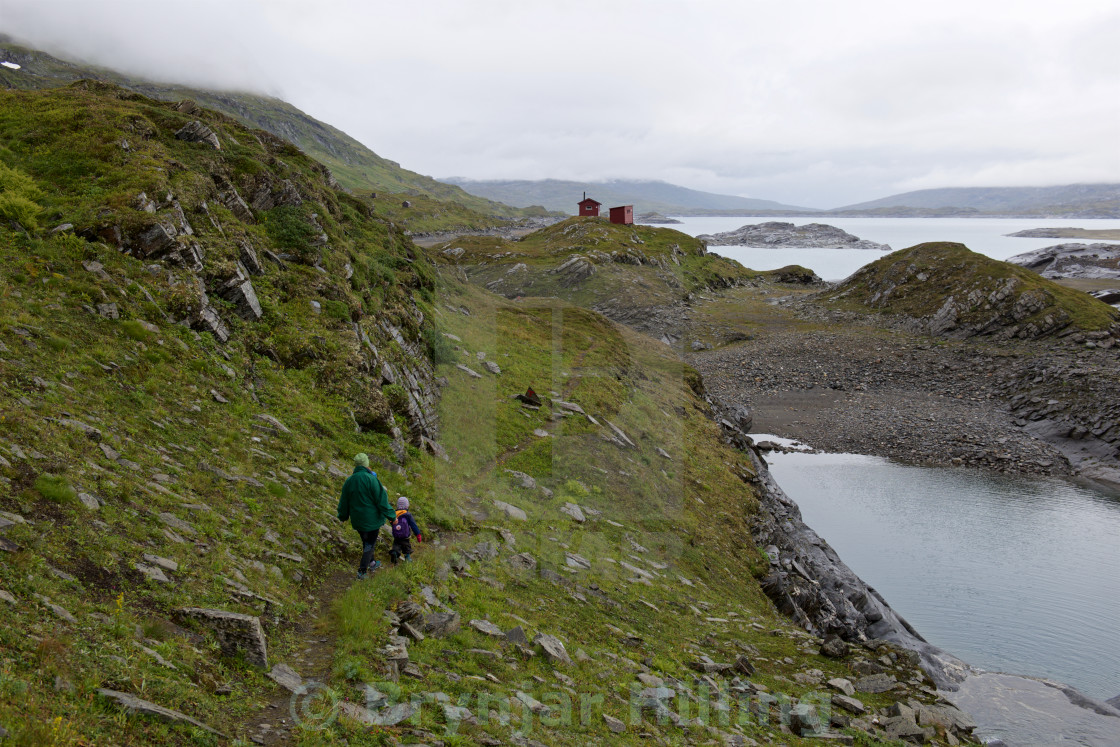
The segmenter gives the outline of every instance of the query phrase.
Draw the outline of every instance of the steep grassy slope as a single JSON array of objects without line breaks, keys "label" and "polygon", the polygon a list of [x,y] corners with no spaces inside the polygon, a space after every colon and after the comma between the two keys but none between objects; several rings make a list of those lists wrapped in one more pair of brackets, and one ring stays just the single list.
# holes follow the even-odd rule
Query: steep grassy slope
[{"label": "steep grassy slope", "polygon": [[[821,687],[830,677],[853,677],[854,660],[840,661],[819,654],[820,642],[777,616],[757,582],[770,564],[748,539],[757,508],[757,473],[749,457],[725,444],[697,392],[698,377],[662,344],[556,299],[504,301],[476,288],[451,282],[441,316],[468,370],[450,365],[440,370],[450,379],[440,408],[450,462],[435,464],[433,498],[460,511],[470,536],[460,539],[453,555],[418,550],[415,562],[347,592],[331,620],[344,632],[333,662],[333,686],[323,699],[324,706],[360,696],[367,682],[396,701],[422,703],[411,722],[414,738],[455,744],[538,743],[558,745],[718,742],[751,744],[740,738],[808,745],[815,741],[777,732],[779,719],[765,698],[829,705]],[[409,613],[409,604],[422,604],[430,616],[449,609],[460,616],[458,629],[409,643],[406,663],[384,664],[399,618]],[[912,685],[922,681],[911,657],[895,652],[891,674]],[[558,637],[571,661],[560,660],[529,644],[538,634]],[[526,407],[513,397],[531,384],[542,397],[542,408]],[[325,725],[338,738],[354,733],[357,724],[344,716]],[[902,692],[859,697],[882,708]],[[730,687],[724,713],[711,699],[720,688]],[[302,736],[323,726],[317,722],[296,730]],[[646,702],[661,697],[661,714]],[[879,743],[864,732],[862,744]]]},{"label": "steep grassy slope", "polygon": [[[121,90],[81,84],[64,90],[0,94],[0,208],[4,218],[0,233],[0,458],[3,547],[0,582],[5,591],[0,722],[18,744],[186,743],[191,732],[144,720],[127,720],[94,695],[98,687],[136,693],[228,729],[264,682],[241,664],[215,656],[214,641],[178,628],[182,606],[218,607],[264,615],[266,628],[299,617],[308,607],[307,589],[327,558],[336,563],[343,534],[332,519],[337,486],[356,450],[407,465],[385,478],[398,491],[423,457],[415,446],[436,433],[430,414],[431,365],[423,334],[435,279],[429,264],[412,261],[408,240],[369,216],[362,201],[330,188],[323,168],[286,143],[209,112],[186,113]],[[197,119],[216,129],[222,149],[176,138],[174,133]],[[262,186],[258,209],[231,200],[234,190]],[[166,239],[158,246],[141,238],[154,231]],[[434,524],[437,516],[421,506],[420,518]],[[283,634],[277,629],[271,643],[283,651]],[[386,372],[399,383],[381,390]],[[70,228],[34,231],[34,223]],[[222,207],[221,193],[239,212]]]},{"label": "steep grassy slope", "polygon": [[[436,267],[401,234],[371,215],[369,203],[332,188],[325,169],[288,144],[210,111],[178,108],[111,87],[85,83],[61,90],[0,94],[0,591],[0,728],[18,745],[185,744],[451,744],[631,744],[739,737],[810,744],[779,729],[794,699],[830,710],[825,680],[881,668],[903,684],[887,693],[860,693],[861,707],[882,708],[901,699],[934,700],[906,652],[861,648],[841,659],[820,656],[820,641],[779,618],[755,581],[771,564],[749,539],[759,490],[753,458],[722,443],[693,372],[661,345],[590,312],[556,301],[508,301],[454,279],[455,267]],[[333,520],[338,488],[356,451],[370,452],[392,496],[409,495],[426,540],[410,564],[353,584],[354,533]],[[294,702],[253,665],[245,650],[225,652],[215,632],[182,612],[183,607],[213,608],[260,618],[271,664],[286,662],[324,684]],[[377,690],[423,704],[406,722],[371,728],[361,703],[375,701]],[[167,723],[120,709],[102,690],[129,693],[197,720]],[[556,636],[566,642],[570,664],[526,640],[493,636],[493,625]],[[408,645],[407,661],[387,608],[400,619],[419,608],[427,636]],[[460,616],[460,629],[439,631],[425,625],[445,608]],[[510,397],[530,385],[542,394],[542,408],[532,410]],[[672,241],[651,235],[645,257],[669,257]],[[713,684],[736,703],[725,718],[712,701]],[[330,640],[323,672],[305,652]],[[441,698],[472,710],[471,717],[443,707]],[[329,609],[320,626],[311,620],[324,602]]]},{"label": "steep grassy slope", "polygon": [[[494,226],[494,218],[516,218],[539,214],[539,210],[522,210],[468,193],[459,188],[402,168],[398,163],[381,157],[342,131],[314,118],[285,101],[252,93],[215,91],[153,82],[107,69],[70,62],[5,40],[0,40],[0,56],[23,67],[19,71],[0,67],[0,87],[12,89],[34,89],[61,86],[83,79],[97,80],[120,86],[158,100],[173,101],[192,99],[204,107],[222,112],[248,126],[265,130],[294,144],[309,155],[329,167],[341,184],[352,190],[394,193],[416,196],[425,195],[440,203],[453,203],[443,207],[445,221],[435,222],[432,215],[426,215],[429,224],[444,229],[483,222]],[[448,221],[447,211],[466,212],[461,224]],[[430,230],[430,226],[421,226],[415,230]]]},{"label": "steep grassy slope", "polygon": [[971,251],[961,244],[941,242],[922,244],[892,253],[862,268],[837,287],[822,295],[822,300],[844,308],[879,311],[913,319],[931,334],[964,337],[979,335],[1030,338],[1072,330],[1094,331],[1107,329],[1118,320],[1117,310],[1084,293],[1061,286],[1021,267],[992,259]]}]

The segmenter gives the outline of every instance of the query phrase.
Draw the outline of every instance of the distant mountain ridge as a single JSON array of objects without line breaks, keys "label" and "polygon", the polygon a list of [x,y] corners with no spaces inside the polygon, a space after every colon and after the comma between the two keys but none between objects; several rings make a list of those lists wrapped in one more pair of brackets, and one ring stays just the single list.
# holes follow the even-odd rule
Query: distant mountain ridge
[{"label": "distant mountain ridge", "polygon": [[970,211],[989,214],[1011,214],[1074,217],[1120,217],[1120,183],[1102,184],[1078,184],[1044,187],[944,188],[914,191],[833,209],[829,213],[876,212],[894,209],[910,209],[940,211],[949,210]]},{"label": "distant mountain ridge", "polygon": [[723,214],[774,213],[812,214],[818,212],[811,208],[789,205],[773,201],[699,191],[662,181],[621,179],[593,182],[582,182],[552,179],[538,180],[475,180],[459,177],[449,177],[440,181],[457,186],[472,194],[519,207],[540,205],[550,210],[559,210],[572,214],[576,213],[575,205],[583,197],[583,192],[607,206],[633,204],[637,213],[653,212],[679,214],[715,214],[723,210]]},{"label": "distant mountain ridge", "polygon": [[466,192],[459,188],[403,168],[398,163],[380,156],[346,133],[311,116],[283,100],[251,93],[210,90],[150,81],[105,68],[68,61],[22,45],[0,34],[0,57],[21,66],[19,71],[0,66],[0,88],[23,90],[59,87],[84,78],[112,83],[160,101],[191,99],[203,107],[219,111],[251,127],[263,129],[296,145],[313,158],[328,166],[341,184],[351,189],[396,193],[423,194],[445,202],[456,202],[484,215],[521,218],[526,212]]}]

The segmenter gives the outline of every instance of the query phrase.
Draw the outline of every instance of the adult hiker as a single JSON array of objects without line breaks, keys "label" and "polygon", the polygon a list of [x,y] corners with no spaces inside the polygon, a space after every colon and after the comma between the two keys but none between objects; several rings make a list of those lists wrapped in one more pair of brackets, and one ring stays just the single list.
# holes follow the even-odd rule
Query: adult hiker
[{"label": "adult hiker", "polygon": [[[357,575],[358,579],[365,578],[373,557],[381,525],[392,522],[396,515],[389,504],[387,492],[375,473],[369,467],[369,458],[365,453],[355,455],[355,469],[343,485],[337,514],[340,522],[349,519],[354,529],[359,533],[363,547]],[[373,561],[372,570],[377,570],[381,565],[380,561]]]}]

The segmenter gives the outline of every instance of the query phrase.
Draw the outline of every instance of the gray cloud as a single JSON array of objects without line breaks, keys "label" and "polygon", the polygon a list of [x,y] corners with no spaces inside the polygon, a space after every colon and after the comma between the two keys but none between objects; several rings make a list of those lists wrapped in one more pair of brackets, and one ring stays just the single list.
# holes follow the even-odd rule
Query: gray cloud
[{"label": "gray cloud", "polygon": [[0,0],[0,29],[45,49],[158,79],[273,93],[356,136],[379,153],[422,173],[483,178],[660,178],[699,188],[817,206],[836,206],[910,189],[940,186],[1015,185],[1120,180],[1120,58],[1114,52],[1120,17],[1113,0],[990,2],[950,0],[922,6],[879,0],[846,3],[800,0],[785,3],[645,0],[548,2],[417,0],[411,3],[271,0],[203,0],[174,6],[150,0]]}]

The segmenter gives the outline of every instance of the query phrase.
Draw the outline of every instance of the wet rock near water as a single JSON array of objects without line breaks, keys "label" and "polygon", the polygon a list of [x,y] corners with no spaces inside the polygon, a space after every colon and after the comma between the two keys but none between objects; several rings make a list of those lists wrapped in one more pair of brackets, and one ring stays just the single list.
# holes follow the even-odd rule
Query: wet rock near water
[{"label": "wet rock near water", "polygon": [[1069,278],[1115,279],[1120,280],[1120,245],[1108,243],[1064,243],[1013,256],[1005,261],[1025,267],[1049,279]]}]

